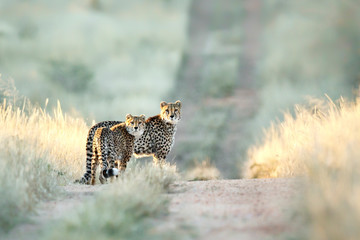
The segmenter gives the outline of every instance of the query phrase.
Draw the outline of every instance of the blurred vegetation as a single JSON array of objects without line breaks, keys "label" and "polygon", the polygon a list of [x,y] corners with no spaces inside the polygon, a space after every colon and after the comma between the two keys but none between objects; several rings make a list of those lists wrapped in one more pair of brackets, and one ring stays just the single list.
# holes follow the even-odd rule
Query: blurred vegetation
[{"label": "blurred vegetation", "polygon": [[[359,84],[360,76],[360,71],[358,66],[360,65],[360,36],[359,25],[360,15],[359,11],[360,7],[357,0],[336,1],[332,0],[328,1],[313,1],[307,0],[299,2],[293,2],[276,0],[264,3],[264,19],[266,23],[263,41],[265,51],[262,58],[262,62],[260,70],[262,78],[269,82],[282,82],[301,83],[306,86],[308,84],[313,84],[325,90],[332,90],[348,84],[353,85]],[[323,7],[326,2],[326,8]],[[324,83],[328,86],[325,88]]]},{"label": "blurred vegetation", "polygon": [[202,74],[201,79],[200,87],[203,97],[213,97],[218,98],[230,96],[232,95],[237,83],[237,73],[238,63],[237,59],[232,58],[228,59],[229,58],[218,60],[220,59],[212,59],[210,58],[205,64]]},{"label": "blurred vegetation", "polygon": [[200,181],[213,180],[220,179],[220,173],[218,169],[212,164],[211,163],[209,159],[206,159],[201,162],[197,161],[196,161],[194,166],[192,166],[190,170],[186,173],[185,179],[191,181]]},{"label": "blurred vegetation", "polygon": [[164,98],[173,85],[185,40],[188,0],[157,0],[153,1],[141,0],[128,1],[122,0],[80,0],[50,1],[41,0],[29,1],[19,1],[5,0],[0,2],[0,72],[5,79],[14,79],[21,95],[27,96],[31,101],[43,105],[46,99],[50,97],[49,107],[56,106],[57,99],[61,99],[63,110],[77,112],[88,119],[89,124],[93,119],[97,121],[123,118],[127,113],[153,115],[158,114],[160,100],[174,100]]},{"label": "blurred vegetation", "polygon": [[88,67],[83,64],[79,63],[73,63],[62,60],[49,60],[47,68],[45,71],[46,79],[47,79],[56,83],[56,86],[61,88],[61,87],[68,91],[73,92],[77,92],[86,91],[93,78],[93,74]]}]

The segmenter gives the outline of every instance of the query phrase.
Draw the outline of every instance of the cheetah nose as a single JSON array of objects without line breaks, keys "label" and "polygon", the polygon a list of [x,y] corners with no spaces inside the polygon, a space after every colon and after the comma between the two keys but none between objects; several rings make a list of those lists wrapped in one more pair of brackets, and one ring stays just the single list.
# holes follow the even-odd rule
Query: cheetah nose
[{"label": "cheetah nose", "polygon": [[170,115],[170,118],[174,118],[174,115]]},{"label": "cheetah nose", "polygon": [[135,130],[139,129],[137,128],[139,127],[134,127]]}]

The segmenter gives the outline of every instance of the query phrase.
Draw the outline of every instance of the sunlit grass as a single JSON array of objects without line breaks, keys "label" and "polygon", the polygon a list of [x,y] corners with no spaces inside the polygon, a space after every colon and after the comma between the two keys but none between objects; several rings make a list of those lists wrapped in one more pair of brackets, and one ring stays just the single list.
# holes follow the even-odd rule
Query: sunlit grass
[{"label": "sunlit grass", "polygon": [[360,166],[359,162],[360,156],[360,99],[354,102],[350,102],[341,99],[335,103],[330,100],[326,103],[320,101],[311,108],[297,106],[295,118],[289,114],[285,114],[285,120],[273,126],[265,132],[265,136],[262,143],[250,149],[248,161],[244,173],[246,177],[256,178],[263,177],[282,177],[305,176],[308,184],[304,196],[303,207],[306,213],[305,222],[308,231],[300,235],[306,235],[305,239],[357,239],[359,235],[360,209],[359,199],[360,187]]},{"label": "sunlit grass", "polygon": [[332,167],[340,167],[347,164],[347,155],[357,143],[360,143],[360,136],[358,127],[360,123],[356,120],[360,115],[360,108],[358,103],[353,103],[340,99],[338,103],[336,104],[329,100],[325,107],[320,101],[311,108],[299,106],[296,107],[296,116],[294,117],[288,113],[284,115],[284,121],[277,124],[273,124],[265,133],[262,144],[252,147],[249,151],[249,160],[245,169],[245,177],[287,177],[300,175],[304,175],[308,173],[308,165],[315,162],[320,162]]},{"label": "sunlit grass", "polygon": [[15,137],[27,142],[31,146],[33,146],[32,151],[43,154],[44,153],[48,154],[48,161],[61,173],[67,174],[70,178],[74,178],[80,176],[83,170],[85,159],[85,147],[88,128],[83,119],[79,118],[75,118],[63,113],[59,102],[56,108],[50,114],[44,109],[27,105],[23,108],[11,105],[4,101],[0,108],[0,137],[4,139]]}]

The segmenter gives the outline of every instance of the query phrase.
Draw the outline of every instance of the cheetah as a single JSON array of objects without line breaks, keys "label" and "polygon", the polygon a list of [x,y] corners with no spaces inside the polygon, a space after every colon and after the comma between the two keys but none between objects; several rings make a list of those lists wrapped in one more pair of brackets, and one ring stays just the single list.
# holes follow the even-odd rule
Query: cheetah
[{"label": "cheetah", "polygon": [[176,101],[175,103],[171,103],[161,102],[160,105],[161,110],[160,114],[149,118],[146,121],[146,126],[144,132],[141,137],[135,140],[134,154],[136,158],[147,156],[153,156],[154,163],[162,165],[166,160],[166,158],[172,148],[174,144],[177,127],[178,122],[181,120],[181,107],[182,105],[180,101]]},{"label": "cheetah", "polygon": [[[146,120],[144,134],[135,140],[134,155],[137,158],[145,156],[153,156],[154,164],[164,163],[174,143],[174,139],[178,123],[181,119],[181,110],[182,104],[179,100],[174,103],[161,102],[160,105],[161,110],[160,114],[149,118]],[[105,121],[98,123],[91,127],[88,134],[86,147],[87,157],[86,161],[90,168],[91,158],[93,154],[93,141],[96,130],[103,127],[110,128],[115,125],[122,123],[122,121]]]},{"label": "cheetah", "polygon": [[110,127],[100,127],[96,129],[93,136],[92,153],[91,161],[86,163],[86,172],[82,178],[75,182],[95,185],[95,175],[98,164],[102,163],[102,168],[99,179],[102,184],[106,183],[106,178],[118,175],[118,170],[123,171],[125,170],[127,163],[130,159],[133,153],[134,145],[135,140],[141,136],[145,129],[145,115],[138,116],[134,116],[127,114],[125,123],[119,123]]}]

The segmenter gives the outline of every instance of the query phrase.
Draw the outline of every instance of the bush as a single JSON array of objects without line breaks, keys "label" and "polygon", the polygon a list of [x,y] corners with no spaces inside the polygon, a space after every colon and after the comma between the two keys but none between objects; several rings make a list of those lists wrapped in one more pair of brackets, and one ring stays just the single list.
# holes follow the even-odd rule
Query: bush
[{"label": "bush", "polygon": [[0,179],[1,183],[0,188],[0,218],[0,233],[9,231],[17,224],[25,221],[28,214],[34,210],[35,205],[39,202],[53,197],[58,191],[57,186],[59,182],[57,174],[52,165],[47,160],[49,154],[37,150],[39,142],[29,142],[16,135],[7,135],[2,133],[0,137]]}]

